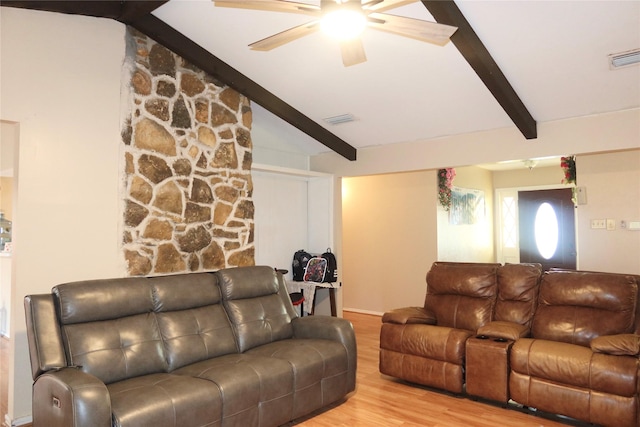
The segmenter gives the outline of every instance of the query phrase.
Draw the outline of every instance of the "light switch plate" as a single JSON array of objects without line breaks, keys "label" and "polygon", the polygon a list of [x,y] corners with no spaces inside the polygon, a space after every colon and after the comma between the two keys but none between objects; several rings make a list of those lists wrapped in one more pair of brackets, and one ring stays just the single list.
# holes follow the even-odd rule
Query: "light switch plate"
[{"label": "light switch plate", "polygon": [[616,220],[614,219],[607,219],[606,222],[606,229],[611,231],[616,229]]}]

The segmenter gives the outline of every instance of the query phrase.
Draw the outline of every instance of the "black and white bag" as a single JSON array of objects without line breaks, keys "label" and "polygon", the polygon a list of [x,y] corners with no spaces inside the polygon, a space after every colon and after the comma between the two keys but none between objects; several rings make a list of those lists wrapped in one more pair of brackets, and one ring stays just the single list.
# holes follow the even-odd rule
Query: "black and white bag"
[{"label": "black and white bag", "polygon": [[313,256],[304,250],[299,250],[294,253],[292,264],[292,272],[294,281],[304,281],[305,270],[309,261]]},{"label": "black and white bag", "polygon": [[338,271],[336,258],[329,247],[326,252],[321,255],[327,262],[325,273],[322,281],[324,282],[333,283],[337,282],[338,278]]},{"label": "black and white bag", "polygon": [[319,283],[324,281],[325,276],[327,268],[327,260],[321,256],[313,256],[306,265],[303,281],[308,282],[314,282]]},{"label": "black and white bag", "polygon": [[313,255],[303,250],[299,250],[294,253],[292,264],[293,281],[315,282],[318,283],[324,282],[329,283],[335,283],[338,279],[337,260],[329,247],[326,252],[320,255]]}]

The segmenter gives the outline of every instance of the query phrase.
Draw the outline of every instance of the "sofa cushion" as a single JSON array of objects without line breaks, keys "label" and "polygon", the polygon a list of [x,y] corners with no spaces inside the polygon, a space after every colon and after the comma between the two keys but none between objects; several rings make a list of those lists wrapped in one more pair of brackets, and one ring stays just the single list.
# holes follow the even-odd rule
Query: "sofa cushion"
[{"label": "sofa cushion", "polygon": [[70,324],[113,319],[149,312],[153,310],[152,292],[147,278],[128,278],[92,280],[63,284],[54,287],[52,291],[55,297],[60,323],[64,325]]},{"label": "sofa cushion", "polygon": [[216,304],[220,304],[222,299],[216,275],[211,273],[192,273],[167,276],[152,277],[147,279],[151,288],[153,303],[153,310],[157,312],[166,312],[183,310]]},{"label": "sofa cushion", "polygon": [[158,277],[149,279],[153,289],[154,308],[157,312],[157,319],[164,346],[167,362],[171,371],[186,365],[217,356],[236,352],[237,348],[230,324],[221,303],[221,295],[215,275],[206,273]]},{"label": "sofa cushion", "polygon": [[70,365],[78,366],[84,371],[97,377],[107,384],[136,376],[167,371],[161,338],[154,313],[148,313],[112,320],[91,322],[67,325],[62,327],[62,335],[67,344],[68,358]]},{"label": "sofa cushion", "polygon": [[143,426],[164,427],[187,426],[219,426],[222,418],[222,400],[220,391],[216,384],[205,380],[183,376],[167,374],[154,374],[129,379],[108,385],[111,401],[113,427],[136,427]]},{"label": "sofa cushion", "polygon": [[515,342],[511,350],[510,361],[512,370],[517,373],[544,380],[552,383],[567,385],[620,396],[631,397],[635,395],[638,377],[638,364],[636,357],[617,356],[595,353],[588,347],[561,342],[524,338]]},{"label": "sofa cushion", "polygon": [[169,372],[192,363],[226,354],[237,352],[237,348],[230,325],[221,305],[212,305],[198,308],[157,314],[158,324],[162,335]]},{"label": "sofa cushion", "polygon": [[239,426],[250,426],[281,425],[292,419],[294,408],[294,374],[292,366],[285,360],[245,354],[230,354],[190,365],[174,371],[174,374],[203,379],[211,382],[219,388],[224,404],[222,425]]},{"label": "sofa cushion", "polygon": [[344,396],[348,391],[348,360],[346,348],[338,342],[319,339],[289,339],[275,342],[254,348],[246,353],[250,355],[257,355],[286,361],[292,368],[294,375],[294,409],[293,418],[307,414]]},{"label": "sofa cushion", "polygon": [[508,339],[509,340],[516,340],[520,338],[528,336],[530,330],[526,326],[522,324],[503,321],[493,321],[479,328],[477,334],[491,337]]},{"label": "sofa cushion", "polygon": [[272,268],[264,266],[254,266],[239,268],[231,268],[218,271],[223,302],[236,337],[239,351],[243,352],[260,345],[283,339],[291,338],[293,334],[290,315],[284,301],[278,293],[280,285],[276,273]]},{"label": "sofa cushion", "polygon": [[577,344],[588,347],[592,339],[602,335],[612,335],[633,332],[638,294],[638,284],[633,276],[620,274],[565,271],[549,271],[544,274],[541,283],[538,304],[532,327],[532,337]]},{"label": "sofa cushion", "polygon": [[607,335],[598,337],[592,340],[590,344],[591,349],[595,352],[604,353],[614,355],[623,355],[636,356],[640,354],[640,336],[635,334],[621,334],[617,335]]},{"label": "sofa cushion", "polygon": [[387,323],[382,325],[380,339],[381,348],[398,352],[404,354],[409,354],[435,360],[452,363],[458,365],[463,365],[464,361],[466,340],[474,334],[470,331],[431,325],[410,324],[402,325]]},{"label": "sofa cushion", "polygon": [[498,269],[498,292],[494,314],[494,320],[516,323],[530,328],[533,316],[536,308],[540,281],[542,274],[542,266],[539,264],[521,264],[506,264]]},{"label": "sofa cushion", "polygon": [[428,324],[435,325],[437,320],[433,313],[421,307],[404,307],[385,312],[382,317],[382,323],[408,324]]},{"label": "sofa cushion", "polygon": [[150,283],[147,278],[123,278],[115,279],[91,280],[59,285],[53,288],[53,292],[68,360],[71,365],[81,366],[82,370],[99,378],[107,384],[134,376],[160,372],[166,372],[167,368],[161,338],[153,309],[154,305]]},{"label": "sofa cushion", "polygon": [[497,271],[500,264],[464,263],[456,263],[438,262],[433,264],[427,275],[427,295],[425,301],[425,308],[434,313],[437,320],[437,325],[441,326],[467,330],[473,332],[491,320],[497,292]]}]

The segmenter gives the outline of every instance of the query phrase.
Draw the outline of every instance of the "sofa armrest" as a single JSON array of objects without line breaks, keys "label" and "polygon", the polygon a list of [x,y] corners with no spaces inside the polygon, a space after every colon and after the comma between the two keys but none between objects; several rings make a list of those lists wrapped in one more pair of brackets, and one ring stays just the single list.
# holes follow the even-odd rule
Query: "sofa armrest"
[{"label": "sofa armrest", "polygon": [[619,355],[638,356],[640,353],[640,336],[635,334],[620,334],[616,335],[608,335],[595,338],[589,344],[593,352],[602,353],[613,355]]},{"label": "sofa armrest", "polygon": [[424,324],[433,325],[438,324],[434,313],[422,307],[406,307],[404,308],[395,309],[384,313],[382,320],[383,323],[407,324]]},{"label": "sofa armrest", "polygon": [[63,368],[63,369],[46,372],[38,377],[33,386],[33,426],[60,427],[110,427],[112,418],[110,396],[106,386],[101,380],[76,368]]},{"label": "sofa armrest", "polygon": [[324,339],[340,342],[345,348],[347,352],[348,362],[348,367],[350,375],[349,384],[349,391],[355,390],[357,359],[357,349],[354,329],[352,324],[347,319],[320,315],[292,318],[294,338],[301,338]]},{"label": "sofa armrest", "polygon": [[516,340],[520,338],[528,337],[530,334],[530,330],[527,326],[516,323],[504,321],[493,321],[481,327],[477,331],[477,335],[484,335],[497,338],[502,338],[512,340]]}]

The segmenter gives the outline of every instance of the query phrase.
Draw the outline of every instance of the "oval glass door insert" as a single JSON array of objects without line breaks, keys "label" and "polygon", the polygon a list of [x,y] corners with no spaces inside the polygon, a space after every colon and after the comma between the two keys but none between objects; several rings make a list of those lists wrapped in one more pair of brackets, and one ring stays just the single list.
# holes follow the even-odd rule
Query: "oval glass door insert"
[{"label": "oval glass door insert", "polygon": [[536,246],[541,256],[546,259],[551,259],[557,250],[559,239],[559,228],[557,216],[551,204],[545,202],[540,205],[537,211],[535,219],[535,238]]}]

